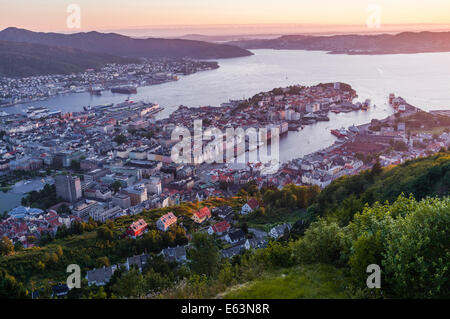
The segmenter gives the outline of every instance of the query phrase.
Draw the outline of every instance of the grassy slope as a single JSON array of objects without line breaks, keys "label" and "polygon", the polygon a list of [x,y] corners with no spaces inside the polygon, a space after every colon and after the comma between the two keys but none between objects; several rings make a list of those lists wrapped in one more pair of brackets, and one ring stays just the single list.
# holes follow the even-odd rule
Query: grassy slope
[{"label": "grassy slope", "polygon": [[244,217],[242,220],[247,222],[248,227],[260,229],[267,232],[272,228],[276,226],[281,224],[288,223],[292,224],[303,217],[306,211],[307,210],[296,210],[289,213],[273,216],[266,216],[262,217],[254,216],[247,218]]},{"label": "grassy slope", "polygon": [[248,283],[236,289],[232,289],[224,294],[223,298],[240,299],[276,299],[280,298],[285,299],[343,299],[351,297],[344,291],[345,283],[345,279],[340,270],[328,265],[317,264],[315,265],[301,266],[280,270],[262,277],[262,279]]}]

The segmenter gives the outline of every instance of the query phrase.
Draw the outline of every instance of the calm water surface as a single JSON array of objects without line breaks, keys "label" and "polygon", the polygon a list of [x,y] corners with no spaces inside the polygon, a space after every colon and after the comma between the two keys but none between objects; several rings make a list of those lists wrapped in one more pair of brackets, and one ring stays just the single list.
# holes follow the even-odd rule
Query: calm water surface
[{"label": "calm water surface", "polygon": [[[328,82],[344,82],[350,84],[358,93],[360,102],[369,97],[376,106],[367,111],[336,114],[330,112],[330,122],[321,122],[308,126],[302,132],[289,132],[289,136],[280,140],[280,157],[283,162],[302,156],[328,146],[336,140],[329,132],[330,129],[366,123],[374,118],[381,119],[392,113],[392,109],[386,104],[389,93],[394,93],[403,97],[411,104],[426,110],[450,109],[450,53],[436,53],[363,56],[351,55],[334,55],[313,51],[269,50],[253,50],[255,56],[218,60],[221,68],[210,71],[206,71],[183,77],[179,81],[152,86],[138,88],[138,94],[131,96],[135,100],[146,100],[159,103],[165,109],[159,117],[168,117],[179,105],[196,106],[211,105],[216,106],[231,99],[248,98],[259,92],[295,84],[310,85]],[[5,108],[5,112],[18,112],[31,105],[46,106],[52,110],[71,111],[81,111],[83,106],[122,102],[128,96],[105,91],[101,96],[92,96],[87,93],[61,95],[45,101],[36,102]]]}]

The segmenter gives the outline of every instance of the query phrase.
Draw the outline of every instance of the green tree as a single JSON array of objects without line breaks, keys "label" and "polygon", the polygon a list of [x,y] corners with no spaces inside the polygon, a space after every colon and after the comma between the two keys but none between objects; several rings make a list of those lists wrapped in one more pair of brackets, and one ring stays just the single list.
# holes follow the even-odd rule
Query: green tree
[{"label": "green tree", "polygon": [[92,292],[92,290],[89,295],[89,299],[107,299],[107,294],[104,289],[104,287],[99,287],[97,291],[96,292]]},{"label": "green tree", "polygon": [[450,197],[441,200],[437,199],[426,199],[417,204],[403,217],[399,216],[394,227],[390,238],[386,243],[385,259],[383,264],[386,274],[386,282],[391,293],[398,297],[407,298],[448,298],[450,294],[450,278],[449,274],[450,256]]},{"label": "green tree", "polygon": [[115,142],[120,145],[124,143],[126,143],[127,139],[126,138],[123,134],[118,134],[120,135],[117,135],[114,139]]},{"label": "green tree", "polygon": [[162,275],[162,274],[157,272],[152,269],[150,269],[145,273],[144,277],[145,281],[145,291],[149,293],[155,293],[159,291],[161,291],[171,286],[171,282],[170,278],[167,277]]},{"label": "green tree", "polygon": [[14,251],[19,252],[17,251],[22,251],[24,247],[23,246],[22,242],[18,241],[14,244]]},{"label": "green tree", "polygon": [[219,272],[217,278],[218,281],[226,287],[229,286],[236,281],[237,277],[236,271],[228,259],[226,259],[222,264]]},{"label": "green tree", "polygon": [[11,241],[7,236],[3,236],[0,241],[0,254],[2,255],[6,255],[6,256],[10,255],[14,253],[14,245]]},{"label": "green tree", "polygon": [[120,190],[122,186],[121,182],[117,180],[115,180],[111,185],[111,190],[113,190],[114,194],[115,194],[120,191]]},{"label": "green tree", "polygon": [[196,233],[193,237],[192,244],[193,248],[189,250],[189,258],[191,261],[190,266],[192,270],[198,274],[205,274],[209,276],[214,275],[218,269],[219,259],[219,250],[214,241],[211,237],[204,233]]},{"label": "green tree", "polygon": [[100,267],[106,266],[104,267],[109,267],[110,265],[110,261],[108,257],[106,256],[101,257],[97,258],[97,267],[102,268]]},{"label": "green tree", "polygon": [[8,274],[6,270],[0,269],[0,299],[11,299],[26,298],[28,294],[27,290],[23,286],[23,284],[17,281],[16,278]]},{"label": "green tree", "polygon": [[344,240],[343,242],[344,235],[342,230],[336,222],[332,222],[322,219],[310,225],[310,227],[306,230],[304,237],[293,245],[293,253],[298,262],[303,263],[326,263],[338,265],[341,264],[340,257],[341,257],[341,253],[344,249]]},{"label": "green tree", "polygon": [[382,172],[382,168],[381,164],[378,159],[375,164],[373,166],[371,172],[372,176],[375,176],[373,177],[380,175]]},{"label": "green tree", "polygon": [[58,208],[57,213],[60,214],[70,214],[71,212],[70,208],[65,204],[63,204]]},{"label": "green tree", "polygon": [[207,276],[205,275],[192,274],[192,275],[189,279],[186,286],[187,290],[186,294],[188,298],[193,298],[197,299],[202,298],[205,296],[207,289],[207,282],[208,284]]},{"label": "green tree", "polygon": [[113,286],[112,290],[117,296],[122,297],[135,297],[139,298],[144,296],[146,292],[145,289],[145,281],[143,275],[136,268],[132,268],[131,270],[122,274],[122,275]]},{"label": "green tree", "polygon": [[50,254],[50,263],[53,264],[57,264],[59,260],[59,259],[58,255],[54,252]]},{"label": "green tree", "polygon": [[79,170],[80,168],[80,162],[76,160],[72,159],[74,160],[71,160],[70,164],[70,168],[73,170]]},{"label": "green tree", "polygon": [[246,234],[248,234],[248,224],[245,222],[243,222],[240,226],[241,230]]},{"label": "green tree", "polygon": [[105,225],[103,225],[97,229],[97,237],[101,240],[107,241],[113,239],[113,231]]},{"label": "green tree", "polygon": [[63,256],[63,250],[61,246],[59,245],[58,244],[55,248],[55,251],[54,251],[59,259],[60,258]]}]

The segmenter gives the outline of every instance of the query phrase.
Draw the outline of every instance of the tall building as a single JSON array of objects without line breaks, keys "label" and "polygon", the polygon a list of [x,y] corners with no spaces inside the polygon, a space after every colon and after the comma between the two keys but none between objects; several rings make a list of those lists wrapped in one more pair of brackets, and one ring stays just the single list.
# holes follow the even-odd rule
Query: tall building
[{"label": "tall building", "polygon": [[59,175],[55,177],[55,184],[57,196],[59,196],[65,200],[73,203],[82,197],[81,183],[79,177],[75,177],[68,175]]},{"label": "tall building", "polygon": [[131,201],[130,196],[129,196],[125,194],[120,194],[120,193],[113,196],[112,197],[112,204],[116,205],[124,209],[126,209],[130,207],[131,205]]},{"label": "tall building", "polygon": [[131,205],[132,206],[134,206],[139,204],[148,199],[147,190],[146,186],[140,185],[135,185],[135,186],[127,188],[123,191],[130,197]]},{"label": "tall building", "polygon": [[159,177],[150,177],[149,181],[150,181],[147,185],[147,191],[150,193],[159,195],[162,193],[162,189],[161,180]]}]

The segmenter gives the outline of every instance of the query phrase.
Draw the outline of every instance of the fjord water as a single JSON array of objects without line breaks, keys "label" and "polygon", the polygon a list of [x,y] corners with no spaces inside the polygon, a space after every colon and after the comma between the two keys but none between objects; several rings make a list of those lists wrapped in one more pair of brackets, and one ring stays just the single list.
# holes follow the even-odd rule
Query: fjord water
[{"label": "fjord water", "polygon": [[[130,96],[134,100],[145,100],[159,103],[165,109],[158,117],[167,117],[180,105],[186,105],[191,107],[209,105],[216,106],[231,99],[248,98],[259,92],[271,90],[275,87],[284,87],[295,84],[308,85],[330,82],[344,82],[350,84],[357,92],[359,96],[357,100],[363,101],[368,97],[376,106],[367,111],[362,111],[338,114],[330,113],[330,122],[321,122],[308,126],[301,132],[289,132],[288,136],[280,141],[280,158],[282,162],[310,153],[330,145],[335,141],[335,137],[330,134],[329,129],[338,128],[367,123],[373,118],[382,119],[393,112],[387,101],[390,92],[403,97],[411,104],[426,110],[441,109],[450,109],[450,53],[434,53],[387,55],[336,55],[313,51],[283,50],[265,50],[253,50],[254,56],[219,60],[220,69],[200,72],[192,75],[181,77],[179,81],[138,88],[138,94]],[[30,105],[47,106],[52,110],[73,111],[81,111],[85,105],[94,106],[107,103],[116,103],[124,101],[127,96],[104,91],[101,96],[92,96],[88,93],[82,93],[62,95],[43,101],[29,103],[6,108],[5,112],[19,112]]]},{"label": "fjord water", "polygon": [[[393,110],[386,103],[390,92],[403,97],[411,104],[426,110],[441,109],[450,109],[450,53],[433,53],[398,55],[334,55],[313,51],[269,50],[253,50],[254,56],[218,60],[221,68],[210,71],[206,71],[183,77],[179,81],[152,86],[138,88],[138,94],[130,97],[135,100],[142,99],[158,103],[165,108],[158,117],[167,117],[180,105],[186,105],[191,107],[207,105],[217,106],[231,99],[248,98],[259,92],[271,90],[275,87],[284,87],[295,84],[308,85],[330,82],[344,82],[350,84],[357,92],[361,101],[369,97],[376,106],[367,111],[336,114],[329,113],[330,122],[321,122],[307,126],[300,132],[289,132],[288,136],[280,139],[280,160],[284,162],[316,151],[332,144],[337,139],[330,133],[330,129],[345,127],[367,123],[373,118],[380,119],[392,114]],[[88,93],[82,93],[61,95],[47,100],[8,107],[2,110],[11,113],[20,112],[31,105],[46,106],[50,109],[66,112],[83,110],[83,106],[123,102],[127,96],[120,94],[114,94],[104,91],[101,96],[92,96]],[[20,204],[21,193],[0,193],[0,206],[3,212]]]}]

